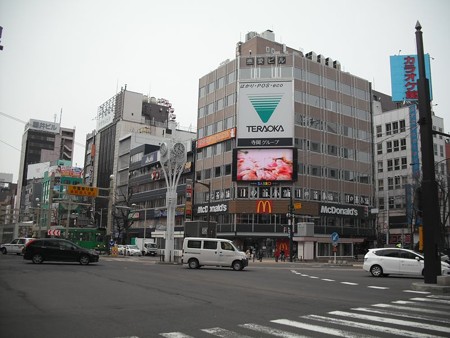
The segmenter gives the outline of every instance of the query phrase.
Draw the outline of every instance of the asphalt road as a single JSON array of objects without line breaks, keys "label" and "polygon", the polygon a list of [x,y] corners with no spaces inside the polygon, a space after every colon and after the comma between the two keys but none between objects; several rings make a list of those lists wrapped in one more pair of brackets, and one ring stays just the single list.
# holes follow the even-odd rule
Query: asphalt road
[{"label": "asphalt road", "polygon": [[321,337],[325,335],[390,337],[394,334],[415,337],[437,336],[450,337],[450,297],[415,292],[410,285],[422,278],[401,277],[373,278],[360,267],[342,266],[338,267],[319,264],[256,262],[239,272],[224,268],[204,268],[191,270],[184,266],[169,264],[157,264],[157,259],[149,257],[101,258],[99,263],[84,266],[74,263],[47,263],[36,265],[23,260],[21,256],[0,256],[0,337],[94,337],[98,338],[127,337],[249,337]]}]

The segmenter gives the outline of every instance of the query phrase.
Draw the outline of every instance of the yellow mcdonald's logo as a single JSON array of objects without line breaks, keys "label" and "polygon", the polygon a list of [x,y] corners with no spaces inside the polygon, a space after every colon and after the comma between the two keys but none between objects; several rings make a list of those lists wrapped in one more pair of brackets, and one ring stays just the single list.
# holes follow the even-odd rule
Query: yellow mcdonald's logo
[{"label": "yellow mcdonald's logo", "polygon": [[257,203],[256,213],[272,213],[272,201],[268,200],[258,200]]}]

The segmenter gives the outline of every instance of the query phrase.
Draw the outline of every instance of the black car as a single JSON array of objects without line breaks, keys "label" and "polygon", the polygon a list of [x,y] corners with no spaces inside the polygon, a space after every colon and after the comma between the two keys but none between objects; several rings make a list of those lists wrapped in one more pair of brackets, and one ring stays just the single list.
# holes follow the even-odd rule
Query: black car
[{"label": "black car", "polygon": [[45,261],[77,262],[83,265],[86,265],[92,262],[99,262],[99,256],[96,251],[83,248],[68,240],[56,238],[45,238],[43,239],[37,239],[32,241],[27,244],[24,250],[24,260],[30,260],[37,265]]}]

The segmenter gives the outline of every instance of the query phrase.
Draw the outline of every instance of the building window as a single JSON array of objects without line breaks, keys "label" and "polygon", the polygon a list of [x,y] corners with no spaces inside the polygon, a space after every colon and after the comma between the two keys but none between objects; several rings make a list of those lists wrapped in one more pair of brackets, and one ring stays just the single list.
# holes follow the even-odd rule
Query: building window
[{"label": "building window", "polygon": [[394,181],[392,177],[389,177],[388,180],[388,190],[393,190],[394,188]]},{"label": "building window", "polygon": [[383,153],[382,148],[382,143],[377,143],[377,154],[379,154],[379,155]]},{"label": "building window", "polygon": [[389,197],[388,199],[389,209],[394,209],[394,202],[395,198],[393,197]]},{"label": "building window", "polygon": [[211,169],[209,168],[210,169],[205,169],[204,172],[204,179],[210,179],[211,177]]},{"label": "building window", "polygon": [[400,150],[406,150],[406,138],[402,138],[400,141]]},{"label": "building window", "polygon": [[377,125],[376,128],[376,136],[378,137],[382,137],[382,127],[381,125]]},{"label": "building window", "polygon": [[380,210],[384,210],[385,208],[384,199],[385,198],[382,197],[378,198],[378,207]]},{"label": "building window", "polygon": [[401,160],[401,169],[407,169],[407,157],[402,157]]},{"label": "building window", "polygon": [[387,153],[391,153],[392,151],[392,141],[387,141],[386,143]]},{"label": "building window", "polygon": [[405,120],[400,120],[399,122],[400,128],[400,132],[404,132],[406,131],[406,127]]},{"label": "building window", "polygon": [[398,152],[400,149],[399,144],[399,140],[394,140],[393,143],[393,150],[394,152]]},{"label": "building window", "polygon": [[398,122],[393,122],[392,125],[392,130],[393,134],[397,134],[399,131],[399,126]]},{"label": "building window", "polygon": [[387,171],[390,172],[388,171],[393,171],[393,163],[392,159],[388,160],[387,161]]},{"label": "building window", "polygon": [[392,129],[392,125],[389,123],[385,125],[386,131],[386,135],[390,135],[392,134],[391,127]]},{"label": "building window", "polygon": [[221,177],[221,168],[222,168],[221,166],[217,166],[216,168],[215,166],[214,175],[216,177]]},{"label": "building window", "polygon": [[394,170],[400,170],[400,162],[399,158],[395,158],[394,161]]},{"label": "building window", "polygon": [[378,161],[377,163],[378,173],[382,173],[383,171],[383,161]]},{"label": "building window", "polygon": [[225,168],[225,175],[231,175],[231,164],[226,164],[224,168]]},{"label": "building window", "polygon": [[401,189],[401,177],[399,176],[395,176],[394,180],[395,188],[396,189]]},{"label": "building window", "polygon": [[383,179],[379,179],[378,182],[378,191],[383,191],[384,189],[384,181]]}]

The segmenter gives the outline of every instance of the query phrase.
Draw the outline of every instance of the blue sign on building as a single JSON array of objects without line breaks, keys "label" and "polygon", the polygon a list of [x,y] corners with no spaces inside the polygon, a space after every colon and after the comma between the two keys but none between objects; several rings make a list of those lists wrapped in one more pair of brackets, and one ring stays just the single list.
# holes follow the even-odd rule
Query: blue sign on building
[{"label": "blue sign on building", "polygon": [[[396,55],[390,57],[391,76],[392,100],[395,102],[412,101],[418,101],[418,92],[417,81],[419,77],[418,60],[417,55]],[[432,100],[431,70],[430,65],[430,58],[429,54],[425,54],[425,73],[426,77],[429,81],[430,99]]]}]

